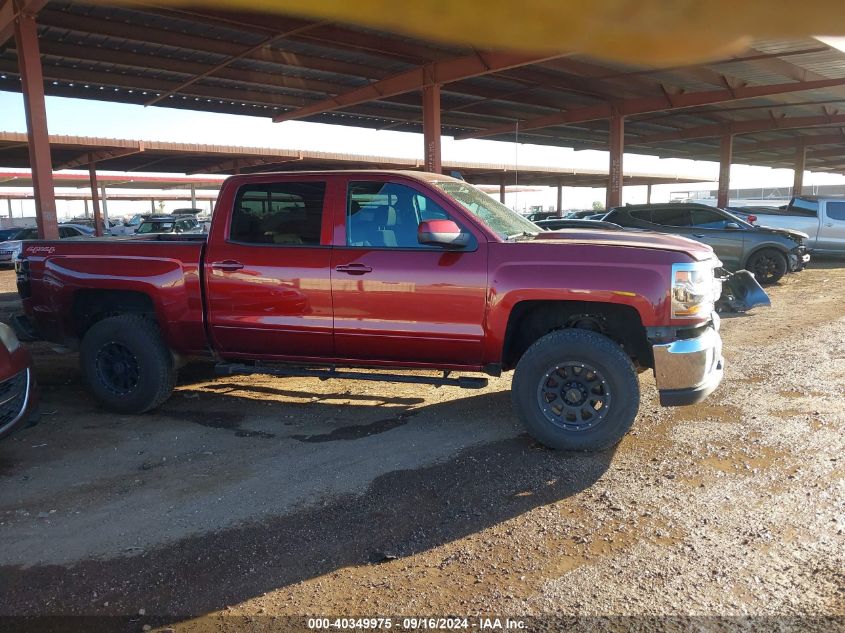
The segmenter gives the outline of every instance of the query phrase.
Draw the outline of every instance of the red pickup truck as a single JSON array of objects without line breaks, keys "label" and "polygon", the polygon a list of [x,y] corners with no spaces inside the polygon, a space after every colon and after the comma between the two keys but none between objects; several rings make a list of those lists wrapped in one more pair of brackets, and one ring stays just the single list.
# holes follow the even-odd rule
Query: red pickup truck
[{"label": "red pickup truck", "polygon": [[[178,368],[186,356],[217,358],[220,372],[345,377],[478,387],[487,379],[451,376],[451,371],[498,374],[515,368],[512,391],[515,407],[529,431],[541,442],[559,449],[598,450],[615,445],[631,426],[639,405],[638,371],[653,368],[662,405],[687,405],[703,399],[720,383],[723,372],[718,318],[712,310],[721,288],[713,270],[720,264],[709,247],[677,236],[581,228],[547,233],[472,186],[447,176],[414,172],[346,171],[232,176],[223,184],[208,235],[160,235],[122,239],[27,242],[16,268],[25,313],[13,321],[20,333],[79,348],[82,370],[93,393],[105,406],[120,412],[141,413],[158,406],[172,393]],[[440,369],[442,376],[428,377],[395,369]]]}]

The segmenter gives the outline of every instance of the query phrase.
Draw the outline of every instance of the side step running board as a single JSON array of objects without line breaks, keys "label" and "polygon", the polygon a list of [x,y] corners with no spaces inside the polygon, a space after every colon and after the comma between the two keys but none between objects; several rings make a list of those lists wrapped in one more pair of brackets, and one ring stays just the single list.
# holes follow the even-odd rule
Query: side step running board
[{"label": "side step running board", "polygon": [[262,374],[285,377],[315,377],[322,380],[333,379],[344,379],[403,383],[426,384],[437,387],[444,386],[454,386],[467,389],[482,389],[488,385],[488,378],[460,376],[453,378],[448,376],[450,372],[443,372],[442,377],[433,377],[383,373],[370,373],[347,371],[340,371],[334,368],[321,369],[279,365],[272,366],[257,364],[241,364],[220,362],[215,367],[216,372],[219,376]]}]

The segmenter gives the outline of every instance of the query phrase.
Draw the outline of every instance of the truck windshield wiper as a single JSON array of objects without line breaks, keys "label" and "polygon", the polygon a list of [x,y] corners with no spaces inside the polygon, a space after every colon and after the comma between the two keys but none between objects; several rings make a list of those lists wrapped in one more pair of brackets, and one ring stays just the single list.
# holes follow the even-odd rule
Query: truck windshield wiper
[{"label": "truck windshield wiper", "polygon": [[505,237],[506,241],[519,241],[520,238],[532,238],[532,239],[538,235],[538,233],[533,233],[525,231],[514,233],[515,234],[510,234]]}]

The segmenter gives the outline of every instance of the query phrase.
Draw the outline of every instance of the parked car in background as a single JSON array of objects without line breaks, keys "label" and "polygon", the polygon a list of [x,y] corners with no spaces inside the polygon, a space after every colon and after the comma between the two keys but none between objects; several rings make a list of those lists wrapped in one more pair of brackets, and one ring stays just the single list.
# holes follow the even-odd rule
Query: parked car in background
[{"label": "parked car in background", "polygon": [[533,222],[544,220],[551,218],[559,217],[557,211],[543,211],[541,212],[533,212],[527,215],[527,219]]},{"label": "parked car in background", "polygon": [[152,216],[142,221],[135,232],[141,235],[150,234],[186,233],[202,231],[195,219],[191,217],[174,217],[170,215],[165,215],[161,216]]},{"label": "parked car in background", "polygon": [[121,236],[132,235],[145,219],[149,218],[153,214],[145,213],[139,213],[128,217],[115,224],[110,231],[109,234],[113,236]]},{"label": "parked car in background", "polygon": [[22,227],[14,227],[6,229],[0,229],[0,243],[15,238],[13,237],[22,231],[26,229]]},{"label": "parked car in background", "polygon": [[753,225],[721,209],[697,203],[665,203],[661,204],[631,205],[611,209],[602,219],[626,227],[643,229],[679,235],[705,243],[712,247],[726,270],[733,272],[744,268],[752,272],[761,284],[776,283],[785,273],[801,271],[809,260],[805,245],[807,235],[798,231],[767,228]]},{"label": "parked car in background", "polygon": [[[38,229],[34,227],[19,230],[14,236],[14,238],[0,243],[0,264],[14,264],[15,259],[19,256],[24,241],[38,239]],[[60,239],[83,237],[90,237],[94,235],[94,229],[87,226],[75,224],[60,224],[58,228]]]},{"label": "parked car in background", "polygon": [[[476,376],[449,377],[449,371],[480,372],[495,376],[514,369],[512,395],[516,410],[531,435],[550,447],[571,450],[600,450],[615,445],[632,426],[641,401],[637,372],[653,369],[662,406],[699,403],[719,385],[723,375],[719,318],[713,310],[722,284],[713,274],[719,262],[708,245],[670,235],[616,230],[545,231],[467,183],[441,174],[371,170],[240,175],[223,182],[209,235],[138,236],[130,239],[27,243],[25,257],[17,262],[18,287],[26,315],[15,326],[55,342],[79,343],[81,368],[90,389],[103,406],[124,413],[142,413],[161,405],[173,391],[180,356],[214,356],[220,374],[295,375],[408,382],[478,388],[487,382]],[[394,370],[412,368],[445,371],[441,376],[412,375]],[[338,368],[369,367],[365,373]]]},{"label": "parked car in background", "polygon": [[[61,222],[60,226],[73,226],[80,227],[82,226],[90,228],[93,235],[95,224],[93,218],[77,217],[65,222]],[[119,224],[117,221],[109,219],[101,219],[103,235],[109,235],[112,229]]]},{"label": "parked car in background", "polygon": [[37,404],[35,381],[30,353],[20,342],[13,329],[4,323],[0,323],[0,438],[5,437],[28,421],[36,410]]},{"label": "parked car in background", "polygon": [[536,225],[546,230],[558,230],[578,228],[587,229],[599,229],[622,230],[622,227],[616,224],[599,220],[563,218],[555,218],[535,222]]},{"label": "parked car in background", "polygon": [[753,210],[758,226],[798,231],[809,235],[806,245],[808,252],[835,255],[845,255],[845,197],[798,196],[793,198],[784,210]]},{"label": "parked car in background", "polygon": [[[565,218],[576,219],[583,219],[587,217],[599,214],[599,212],[595,209],[586,209],[584,210],[575,210],[567,211],[564,215]],[[601,211],[600,214],[603,215],[606,211]]]}]

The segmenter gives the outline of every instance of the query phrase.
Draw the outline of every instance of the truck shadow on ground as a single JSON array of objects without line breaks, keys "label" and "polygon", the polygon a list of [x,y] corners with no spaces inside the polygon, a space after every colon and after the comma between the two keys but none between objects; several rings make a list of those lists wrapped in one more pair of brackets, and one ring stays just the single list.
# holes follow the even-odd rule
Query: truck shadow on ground
[{"label": "truck shadow on ground", "polygon": [[[0,568],[0,614],[59,614],[124,616],[137,613],[140,604],[146,609],[145,623],[162,624],[202,615],[302,581],[353,566],[376,564],[413,555],[483,530],[538,507],[570,497],[593,485],[609,467],[614,451],[591,454],[570,454],[547,450],[524,435],[465,449],[442,462],[422,468],[389,472],[374,479],[364,492],[320,500],[311,506],[264,520],[186,538],[149,550],[136,556],[86,560],[70,567],[56,565]],[[438,416],[455,415],[454,405],[483,417],[491,407],[499,407],[504,394],[495,392],[414,409]],[[222,394],[214,400],[218,404],[230,397]],[[39,596],[51,596],[48,608]]]}]

